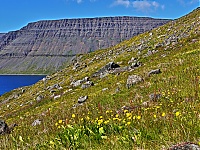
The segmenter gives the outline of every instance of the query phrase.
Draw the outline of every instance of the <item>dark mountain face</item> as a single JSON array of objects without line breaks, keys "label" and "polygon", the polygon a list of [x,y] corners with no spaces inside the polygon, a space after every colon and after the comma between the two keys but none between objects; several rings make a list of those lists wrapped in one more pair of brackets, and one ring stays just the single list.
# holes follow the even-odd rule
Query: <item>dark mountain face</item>
[{"label": "dark mountain face", "polygon": [[82,53],[86,53],[100,49],[107,48],[116,44],[122,41],[130,38],[134,36],[162,25],[170,21],[171,20],[159,19],[148,18],[130,17],[107,17],[103,18],[94,18],[72,19],[68,19],[49,21],[40,21],[28,24],[28,25],[17,31],[11,32],[3,35],[5,36],[0,35],[0,72],[5,73],[9,73],[30,72],[34,73],[39,72],[49,72],[54,71],[58,69],[63,66],[66,62],[70,60],[72,56]]},{"label": "dark mountain face", "polygon": [[0,33],[0,38],[4,36],[3,35],[6,33]]}]

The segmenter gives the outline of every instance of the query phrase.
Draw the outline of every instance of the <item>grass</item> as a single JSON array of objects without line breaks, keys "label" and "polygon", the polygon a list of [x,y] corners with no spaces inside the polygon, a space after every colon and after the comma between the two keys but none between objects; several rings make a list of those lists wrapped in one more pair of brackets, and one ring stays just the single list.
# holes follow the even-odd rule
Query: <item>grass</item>
[{"label": "grass", "polygon": [[[147,33],[142,34],[108,49],[103,50],[99,50],[89,54],[81,55],[81,62],[88,65],[77,71],[72,70],[73,66],[68,67],[51,75],[51,80],[47,80],[46,87],[59,83],[62,89],[55,89],[55,95],[62,95],[56,100],[49,91],[44,89],[44,82],[40,81],[34,85],[29,87],[22,87],[26,90],[23,94],[21,89],[14,90],[0,97],[0,102],[6,100],[15,93],[20,95],[17,99],[10,98],[8,102],[0,104],[0,116],[9,124],[16,122],[20,125],[9,135],[0,136],[0,149],[167,149],[172,145],[178,143],[188,141],[196,143],[200,143],[200,67],[199,18],[199,9],[197,9],[190,14],[177,20],[152,31],[152,37]],[[137,57],[144,65],[132,71],[120,73],[119,75],[111,74],[101,79],[92,77],[92,74],[110,61],[121,62],[121,66],[127,66],[128,62],[133,57]],[[153,50],[156,43],[161,43],[174,34],[178,36],[184,33],[190,35],[179,39],[177,44],[157,48],[158,52],[145,58],[144,56],[148,50]],[[71,87],[70,84],[72,80],[82,79],[88,75],[95,85],[87,89],[81,89],[81,87]],[[139,83],[128,89],[126,87],[126,81],[128,76],[134,74],[144,77],[144,82]],[[76,102],[78,97],[88,95],[88,99],[83,105],[73,110],[72,107]],[[161,98],[155,101],[150,101],[147,106],[143,103],[149,101],[149,94],[158,93],[162,94]],[[162,73],[148,77],[147,74],[150,70],[160,68]],[[147,40],[143,43],[146,47],[139,55],[136,49],[141,42]],[[35,119],[40,119],[42,124],[35,126],[31,125]],[[128,106],[134,108],[132,111],[121,110],[121,106]],[[38,95],[43,95],[44,98],[40,103],[35,100]],[[115,92],[118,87],[120,92]],[[194,43],[193,39],[198,39]],[[108,90],[103,91],[104,87]],[[162,57],[164,53],[166,56]]]}]

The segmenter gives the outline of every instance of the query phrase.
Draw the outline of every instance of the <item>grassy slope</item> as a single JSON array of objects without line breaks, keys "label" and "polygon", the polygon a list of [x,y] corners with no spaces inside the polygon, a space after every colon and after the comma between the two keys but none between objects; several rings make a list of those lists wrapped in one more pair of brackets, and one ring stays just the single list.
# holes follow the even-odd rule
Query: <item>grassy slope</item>
[{"label": "grassy slope", "polygon": [[[6,120],[10,124],[14,122],[19,124],[11,135],[5,136],[0,136],[1,143],[0,148],[15,149],[62,149],[71,147],[75,148],[92,149],[158,149],[167,148],[171,145],[182,141],[200,142],[200,100],[199,96],[200,68],[200,44],[199,40],[200,36],[199,29],[200,24],[198,8],[190,14],[152,31],[152,37],[149,32],[142,34],[106,50],[101,50],[82,56],[81,62],[87,64],[87,68],[83,68],[78,71],[73,71],[71,66],[61,71],[51,75],[52,79],[47,81],[46,87],[58,83],[64,88],[56,91],[56,95],[63,94],[60,98],[54,100],[48,90],[44,90],[44,83],[41,81],[30,87],[24,87],[25,91],[18,99],[11,99],[6,103],[0,104],[0,117]],[[124,72],[119,75],[110,74],[106,77],[101,79],[90,77],[93,73],[110,61],[121,62],[121,66],[127,66],[129,60],[133,57],[137,57],[144,65],[130,72]],[[149,93],[161,93],[163,96],[158,101],[152,102],[146,107],[139,107],[130,112],[124,112],[116,116],[116,111],[123,106],[141,106],[143,102],[149,101]],[[95,86],[82,90],[80,86],[72,89],[72,91],[66,92],[70,88],[71,78],[76,80],[83,78],[88,75],[95,84]],[[156,48],[158,52],[148,57],[144,57],[148,50],[154,50],[157,43],[161,43],[172,35],[181,36],[177,44]],[[126,82],[128,75],[136,74],[143,77],[144,81],[127,90],[126,86]],[[84,105],[75,109],[71,109],[79,97],[84,95],[88,95],[88,100]],[[160,68],[162,73],[151,77],[147,77],[148,70]],[[21,89],[17,89],[0,97],[0,101],[4,101],[14,93],[21,93]],[[37,119],[42,119],[42,124],[35,127],[31,126],[32,122]],[[45,97],[41,102],[37,103],[35,99],[39,93]],[[138,54],[137,48],[141,43],[147,47]],[[96,60],[97,56],[103,56],[101,60]],[[120,88],[120,92],[116,92],[116,88]],[[105,91],[102,91],[103,88],[109,88]],[[164,53],[167,57],[161,57]]]}]

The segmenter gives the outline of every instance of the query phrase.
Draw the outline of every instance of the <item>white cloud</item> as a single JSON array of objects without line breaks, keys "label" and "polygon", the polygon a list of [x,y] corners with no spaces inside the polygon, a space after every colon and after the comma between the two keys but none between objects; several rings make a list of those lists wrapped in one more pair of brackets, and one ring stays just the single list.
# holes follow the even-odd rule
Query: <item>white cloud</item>
[{"label": "white cloud", "polygon": [[166,6],[162,5],[155,1],[141,0],[133,0],[135,1],[127,0],[117,0],[113,3],[112,7],[113,6],[119,5],[127,7],[132,7],[138,11],[144,11],[142,12],[152,11],[152,9],[156,9],[159,8],[164,9],[165,7]]},{"label": "white cloud", "polygon": [[116,0],[113,4],[113,6],[120,5],[127,7],[129,7],[131,3],[129,0]]}]

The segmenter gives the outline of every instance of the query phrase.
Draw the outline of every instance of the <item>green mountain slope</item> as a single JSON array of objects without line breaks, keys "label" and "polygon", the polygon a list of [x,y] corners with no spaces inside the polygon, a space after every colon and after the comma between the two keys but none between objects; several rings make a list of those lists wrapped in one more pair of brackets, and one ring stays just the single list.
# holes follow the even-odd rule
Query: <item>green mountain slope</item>
[{"label": "green mountain slope", "polygon": [[[7,93],[0,97],[0,115],[8,124],[17,123],[18,125],[10,135],[0,136],[1,145],[0,149],[106,149],[167,149],[176,143],[189,142],[200,143],[200,137],[200,44],[200,32],[199,28],[200,24],[200,8],[197,9],[185,16],[149,32],[142,34],[108,49],[96,51],[85,55],[80,55],[75,58],[70,66],[60,71],[48,76],[45,81],[40,81],[33,86],[20,88]],[[149,72],[159,68],[161,72]]]}]

